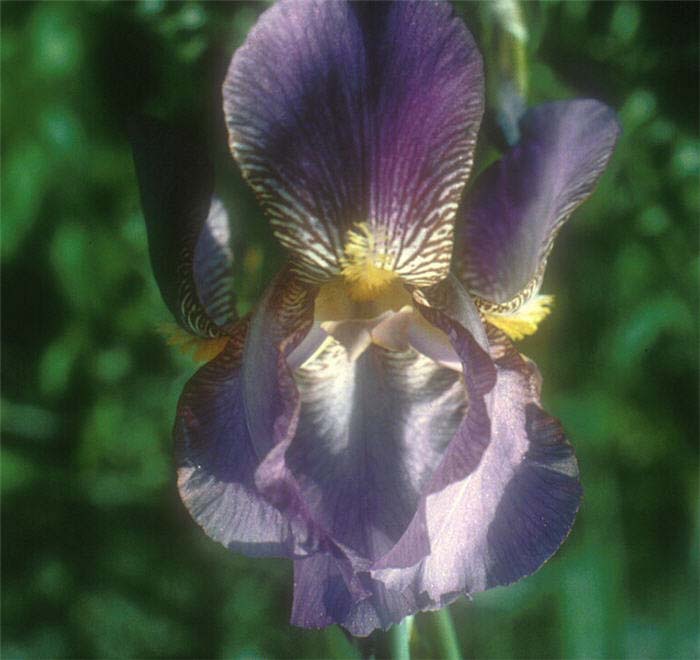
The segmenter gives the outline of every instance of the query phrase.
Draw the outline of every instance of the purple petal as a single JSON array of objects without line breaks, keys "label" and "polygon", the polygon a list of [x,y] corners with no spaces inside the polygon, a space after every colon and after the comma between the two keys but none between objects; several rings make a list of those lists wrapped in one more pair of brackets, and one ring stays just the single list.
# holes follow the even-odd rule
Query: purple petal
[{"label": "purple petal", "polygon": [[294,600],[291,618],[292,624],[308,628],[318,628],[345,621],[359,601],[366,599],[371,594],[362,585],[359,576],[346,569],[344,558],[336,556],[330,552],[316,554],[294,562]]},{"label": "purple petal", "polygon": [[432,308],[422,308],[422,313],[437,327],[447,334],[463,363],[464,383],[468,394],[469,406],[443,458],[439,468],[433,476],[428,489],[431,493],[444,489],[448,485],[464,478],[478,466],[491,438],[491,425],[485,397],[491,392],[496,381],[496,371],[488,355],[468,330],[445,314]]},{"label": "purple petal", "polygon": [[542,105],[529,112],[523,120],[521,142],[479,177],[466,205],[460,213],[455,251],[457,272],[471,293],[490,302],[505,303],[522,294],[526,297],[537,292],[556,233],[574,210],[589,196],[611,157],[620,129],[615,113],[605,105],[593,100],[577,100]]},{"label": "purple petal", "polygon": [[253,555],[285,555],[290,544],[291,530],[281,513],[264,501],[255,488],[253,475],[259,461],[247,430],[241,381],[240,349],[230,342],[226,350],[198,372],[187,385],[180,402],[175,430],[178,483],[182,499],[193,517],[211,537],[235,551]]},{"label": "purple petal", "polygon": [[[426,318],[448,336],[463,365],[463,381],[468,400],[466,411],[430,479],[426,484],[414,516],[400,540],[382,557],[374,565],[375,569],[402,568],[411,567],[426,556],[425,548],[432,546],[426,515],[426,502],[430,495],[443,490],[456,482],[461,482],[477,469],[491,440],[491,423],[488,406],[496,379],[496,369],[480,342],[487,340],[480,324],[476,337],[462,325],[473,326],[476,312],[473,304],[457,281],[451,278],[433,292],[432,302],[440,302],[443,310],[433,307],[424,307],[420,310]],[[450,310],[462,323],[447,315],[444,310]]]},{"label": "purple petal", "polygon": [[[425,316],[447,332],[465,365],[465,378],[411,352],[390,352],[373,346],[354,364],[347,362],[341,345],[335,345],[310,368],[296,375],[302,398],[302,409],[297,434],[286,455],[312,515],[339,546],[365,558],[364,564],[336,552],[295,561],[295,603],[291,622],[308,627],[320,627],[337,621],[353,634],[364,636],[376,628],[385,628],[411,613],[435,606],[417,590],[390,588],[369,576],[367,562],[382,557],[390,566],[413,566],[431,552],[425,515],[425,493],[435,492],[476,469],[490,438],[489,419],[484,397],[495,384],[495,369],[487,353],[466,329],[437,310],[425,309]],[[452,290],[443,292],[444,303],[471,305],[462,310],[462,317],[478,323],[478,316],[459,283],[451,280]],[[465,295],[462,301],[448,299],[461,293]],[[478,326],[481,341],[487,341],[482,328]],[[357,588],[358,577],[366,593]]]},{"label": "purple petal", "polygon": [[217,326],[223,327],[231,323],[236,317],[233,272],[233,252],[231,246],[231,231],[228,215],[221,201],[214,196],[205,222],[201,230],[195,246],[192,268],[196,294],[205,312]]},{"label": "purple petal", "polygon": [[187,135],[151,118],[132,123],[130,132],[147,229],[152,267],[164,301],[181,327],[194,334],[205,338],[221,336],[222,328],[236,319],[232,272],[233,257],[230,245],[230,231],[227,213],[219,200],[213,197],[214,171],[203,150]]},{"label": "purple petal", "polygon": [[509,584],[536,571],[559,547],[569,533],[578,509],[582,492],[578,478],[578,469],[573,450],[567,441],[560,423],[534,403],[525,406],[525,427],[530,446],[505,489],[487,534],[490,562],[487,574],[486,588]]},{"label": "purple petal", "polygon": [[466,393],[459,373],[439,366],[413,351],[395,352],[371,346],[355,361],[349,361],[343,346],[332,341],[322,354],[295,374],[302,402],[297,433],[286,454],[286,462],[297,483],[310,516],[336,542],[369,560],[374,560],[388,551],[397,541],[414,515],[422,492],[464,415]]},{"label": "purple petal", "polygon": [[309,277],[322,280],[338,272],[348,232],[357,223],[366,222],[383,245],[393,270],[416,285],[426,285],[440,280],[448,273],[454,213],[471,166],[473,149],[482,112],[483,90],[481,59],[470,34],[445,2],[362,3],[281,1],[265,12],[233,59],[224,86],[224,104],[233,153],[270,217],[277,236]]},{"label": "purple petal", "polygon": [[320,628],[337,622],[355,636],[364,638],[377,628],[386,629],[419,609],[418,598],[410,592],[400,593],[386,589],[381,583],[371,579],[367,573],[354,575],[351,580],[342,568],[342,561],[330,554],[318,554],[294,562],[294,601],[291,624],[308,628]]},{"label": "purple petal", "polygon": [[256,471],[272,450],[294,433],[298,411],[298,395],[293,385],[283,354],[287,344],[292,347],[305,333],[310,323],[312,296],[287,273],[283,273],[271,286],[250,322],[243,351],[243,325],[221,354],[197,373],[187,385],[179,403],[175,434],[180,494],[184,503],[194,518],[212,538],[239,552],[252,555],[289,555],[306,552],[300,546],[308,537],[305,521],[290,517],[263,497],[255,481]]},{"label": "purple petal", "polygon": [[491,442],[485,450],[478,466],[462,480],[428,496],[425,505],[425,518],[431,546],[431,554],[411,568],[395,569],[382,567],[372,574],[393,589],[409,589],[419,593],[425,592],[434,604],[439,604],[461,592],[474,593],[497,585],[508,584],[535,571],[553,554],[569,533],[579,504],[581,493],[575,456],[558,423],[539,408],[539,377],[535,369],[519,358],[516,370],[511,355],[497,361],[498,377],[491,401]]}]

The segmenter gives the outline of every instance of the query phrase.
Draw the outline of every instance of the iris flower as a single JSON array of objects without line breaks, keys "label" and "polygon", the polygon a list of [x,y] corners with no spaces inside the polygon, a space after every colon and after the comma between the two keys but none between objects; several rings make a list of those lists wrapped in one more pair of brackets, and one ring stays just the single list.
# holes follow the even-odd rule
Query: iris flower
[{"label": "iris flower", "polygon": [[231,62],[222,90],[231,151],[289,257],[250,315],[236,318],[228,217],[213,191],[212,170],[201,150],[155,123],[137,135],[135,151],[153,267],[166,304],[208,362],[188,382],[179,402],[174,431],[179,490],[186,508],[209,536],[239,554],[290,557],[294,563],[293,625],[316,628],[338,622],[357,637],[391,625],[414,612],[444,607],[459,596],[514,582],[538,569],[558,548],[571,529],[581,496],[576,459],[559,423],[540,407],[540,373],[511,341],[533,332],[551,307],[552,297],[539,294],[547,259],[558,229],[592,190],[611,155],[620,128],[612,111],[594,99],[542,104],[523,116],[520,142],[481,174],[461,204],[484,106],[482,59],[469,32],[447,3],[431,2],[367,3],[282,1],[264,12]]}]

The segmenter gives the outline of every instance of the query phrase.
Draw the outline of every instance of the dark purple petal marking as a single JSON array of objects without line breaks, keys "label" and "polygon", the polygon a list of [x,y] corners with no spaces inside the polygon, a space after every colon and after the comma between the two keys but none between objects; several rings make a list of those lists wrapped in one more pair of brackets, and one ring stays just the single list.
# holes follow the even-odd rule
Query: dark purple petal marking
[{"label": "dark purple petal marking", "polygon": [[432,284],[447,275],[452,244],[454,214],[472,163],[472,153],[483,108],[482,60],[469,33],[446,2],[361,3],[281,1],[265,12],[233,59],[224,86],[224,103],[232,151],[270,218],[276,234],[307,278],[321,281],[339,272],[348,232],[359,223],[366,223],[388,257],[382,264],[416,285]]},{"label": "dark purple petal marking", "polygon": [[220,337],[223,333],[222,328],[236,319],[232,272],[233,256],[230,245],[230,231],[227,214],[220,201],[213,197],[214,172],[203,149],[188,136],[154,119],[143,119],[132,124],[130,132],[147,230],[152,267],[164,301],[180,326],[189,332],[203,338]]},{"label": "dark purple petal marking", "polygon": [[486,588],[509,584],[536,571],[559,547],[570,531],[579,506],[582,491],[578,478],[578,469],[573,450],[567,440],[560,424],[534,403],[525,406],[525,427],[530,446],[505,489],[487,534],[490,561],[487,573]]},{"label": "dark purple petal marking", "polygon": [[370,592],[363,588],[359,577],[350,570],[343,570],[345,559],[330,552],[325,553],[321,552],[294,562],[294,599],[291,620],[292,624],[308,628],[318,628],[346,620],[358,601],[362,600],[370,596]]},{"label": "dark purple petal marking", "polygon": [[506,311],[513,311],[538,291],[551,247],[558,231],[574,210],[589,196],[611,157],[620,129],[615,113],[608,107],[594,100],[575,100],[542,105],[530,111],[521,124],[521,141],[479,177],[467,203],[460,212],[455,250],[455,268],[460,278],[470,292],[488,303],[498,303]]}]

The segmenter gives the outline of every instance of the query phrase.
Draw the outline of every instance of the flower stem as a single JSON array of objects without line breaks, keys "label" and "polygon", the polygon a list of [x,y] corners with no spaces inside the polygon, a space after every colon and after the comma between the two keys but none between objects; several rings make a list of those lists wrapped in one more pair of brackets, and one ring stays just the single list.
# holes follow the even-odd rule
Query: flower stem
[{"label": "flower stem", "polygon": [[457,636],[454,627],[453,621],[448,608],[446,607],[437,612],[435,616],[442,653],[442,657],[446,660],[462,660],[462,656],[460,651]]},{"label": "flower stem", "polygon": [[411,656],[410,649],[410,640],[413,627],[413,616],[408,616],[402,621],[394,626],[391,631],[391,655],[393,660],[410,660]]}]

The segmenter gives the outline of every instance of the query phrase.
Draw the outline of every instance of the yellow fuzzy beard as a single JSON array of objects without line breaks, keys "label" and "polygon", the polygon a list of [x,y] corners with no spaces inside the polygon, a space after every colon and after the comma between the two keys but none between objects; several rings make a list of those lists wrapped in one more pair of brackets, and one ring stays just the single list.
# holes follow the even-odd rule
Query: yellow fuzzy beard
[{"label": "yellow fuzzy beard", "polygon": [[388,266],[389,256],[379,250],[384,248],[383,241],[377,239],[365,222],[354,225],[358,229],[348,231],[347,242],[344,249],[345,254],[340,261],[342,275],[346,282],[348,295],[356,301],[366,301],[371,300],[379,296],[397,279],[397,275]]},{"label": "yellow fuzzy beard", "polygon": [[501,330],[513,340],[518,340],[535,333],[540,322],[550,314],[554,300],[554,296],[537,294],[517,310],[509,314],[500,314],[496,312],[484,312],[484,319]]},{"label": "yellow fuzzy beard", "polygon": [[218,355],[225,347],[229,340],[227,336],[205,339],[193,336],[175,324],[171,323],[165,323],[160,326],[160,331],[166,338],[167,344],[178,348],[180,352],[186,355],[191,355],[194,360],[200,362],[208,362]]}]

